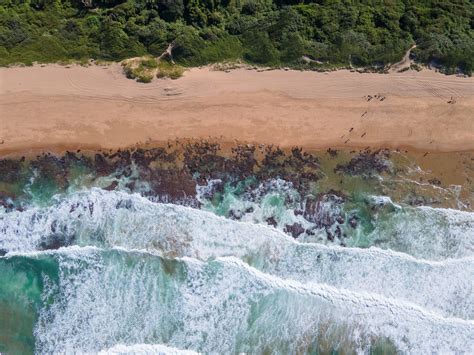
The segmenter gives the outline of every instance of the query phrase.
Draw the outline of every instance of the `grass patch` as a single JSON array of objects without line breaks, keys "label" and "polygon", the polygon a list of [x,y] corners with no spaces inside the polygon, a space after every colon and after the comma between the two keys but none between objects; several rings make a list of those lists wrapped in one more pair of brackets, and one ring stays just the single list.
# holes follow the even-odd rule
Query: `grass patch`
[{"label": "grass patch", "polygon": [[420,67],[420,65],[416,63],[412,63],[410,66],[410,69],[413,70],[418,71],[418,72],[422,70],[423,69],[421,65]]},{"label": "grass patch", "polygon": [[158,63],[156,59],[152,58],[145,58],[141,60],[140,64],[143,68],[148,69],[155,69],[158,67]]},{"label": "grass patch", "polygon": [[183,75],[185,69],[181,66],[164,60],[158,60],[152,57],[139,57],[122,61],[123,71],[127,78],[136,80],[137,82],[148,83],[152,81],[155,76],[159,78],[164,78],[177,79]]},{"label": "grass patch", "polygon": [[169,61],[160,61],[158,64],[158,68],[157,77],[160,78],[169,78],[174,80],[179,78],[183,75],[184,71],[184,69],[182,66],[168,62]]},{"label": "grass patch", "polygon": [[145,83],[150,83],[153,79],[155,75],[158,65],[157,60],[151,57],[146,57],[142,58],[135,58],[123,61],[122,64],[124,73],[128,79],[134,79],[138,82]]}]

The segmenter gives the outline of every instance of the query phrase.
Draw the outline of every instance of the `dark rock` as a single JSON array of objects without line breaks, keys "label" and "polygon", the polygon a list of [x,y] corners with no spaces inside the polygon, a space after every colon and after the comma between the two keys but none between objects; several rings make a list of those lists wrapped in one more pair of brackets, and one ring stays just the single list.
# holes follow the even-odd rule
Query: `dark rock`
[{"label": "dark rock", "polygon": [[116,205],[116,209],[125,209],[130,210],[132,208],[133,204],[131,200],[129,199],[125,200],[123,200],[119,201]]},{"label": "dark rock", "polygon": [[3,206],[6,210],[7,212],[15,209],[15,206],[14,201],[16,197],[14,194],[1,191],[0,192],[0,206]]},{"label": "dark rock", "polygon": [[54,234],[49,235],[45,238],[43,238],[38,246],[39,250],[53,250],[57,249],[71,245],[74,241],[75,240],[75,236],[71,235],[56,233],[52,233]]},{"label": "dark rock", "polygon": [[157,170],[152,172],[143,179],[150,182],[152,196],[165,197],[165,199],[161,198],[160,200],[164,202],[181,204],[194,206],[195,207],[199,207],[200,205],[196,198],[196,182],[188,171],[184,170],[168,170]]},{"label": "dark rock", "polygon": [[337,150],[329,148],[328,148],[327,152],[332,158],[337,157],[338,152],[337,151]]},{"label": "dark rock", "polygon": [[277,227],[278,224],[274,217],[272,216],[273,217],[268,217],[266,220],[267,224],[273,226],[273,227]]},{"label": "dark rock", "polygon": [[249,144],[245,145],[239,145],[232,149],[233,156],[231,160],[230,171],[241,179],[245,178],[254,174],[254,170],[257,165],[257,162],[255,156],[255,151],[256,149],[254,145]]},{"label": "dark rock", "polygon": [[0,181],[8,183],[13,183],[18,182],[21,178],[21,171],[22,165],[20,161],[11,159],[0,159]]},{"label": "dark rock", "polygon": [[30,167],[31,174],[35,174],[39,180],[53,181],[56,186],[61,189],[66,189],[69,185],[67,177],[68,170],[70,166],[69,162],[64,159],[64,157],[59,158],[50,154],[42,154],[44,155],[37,156],[36,160],[30,162]]},{"label": "dark rock", "polygon": [[327,239],[330,241],[334,241],[334,236],[330,231],[326,230]]},{"label": "dark rock", "polygon": [[433,179],[428,180],[429,183],[433,185],[437,185],[437,186],[441,185],[441,181],[438,179],[437,178],[433,178]]},{"label": "dark rock", "polygon": [[293,148],[291,154],[287,154],[278,147],[268,146],[265,149],[265,155],[260,164],[256,176],[260,181],[279,178],[291,183],[296,190],[302,194],[304,194],[309,190],[310,184],[320,179],[320,168],[318,159],[309,153],[303,152],[301,148]]},{"label": "dark rock", "polygon": [[369,149],[360,153],[354,157],[346,164],[340,164],[336,166],[335,171],[337,173],[345,173],[349,175],[353,175],[370,176],[376,173],[384,173],[382,172],[390,173],[390,163],[388,159],[391,156],[387,150],[372,152]]},{"label": "dark rock", "polygon": [[134,191],[136,186],[136,182],[134,181],[130,181],[132,182],[128,182],[125,186],[127,188],[132,191]]},{"label": "dark rock", "polygon": [[208,182],[204,192],[201,193],[201,197],[208,200],[212,200],[215,196],[216,194],[223,193],[225,185],[224,184],[221,180],[213,180],[209,182]]},{"label": "dark rock", "polygon": [[356,216],[351,216],[348,221],[351,228],[352,227],[353,229],[357,228],[358,224],[358,217]]},{"label": "dark rock", "polygon": [[285,233],[287,233],[291,234],[293,238],[296,238],[303,233],[304,233],[305,230],[300,223],[295,223],[291,225],[286,224],[284,229]]},{"label": "dark rock", "polygon": [[245,211],[245,213],[253,213],[254,212],[254,208],[252,207],[248,207]]},{"label": "dark rock", "polygon": [[303,213],[303,217],[310,222],[315,224],[319,228],[327,228],[333,225],[337,221],[343,220],[343,217],[340,212],[342,203],[344,202],[344,198],[337,196],[335,190],[331,193],[318,195],[317,197],[307,197],[305,204],[305,208]]},{"label": "dark rock", "polygon": [[104,188],[104,190],[108,191],[112,191],[116,189],[115,188],[118,186],[118,183],[115,179],[110,185]]},{"label": "dark rock", "polygon": [[242,213],[241,215],[240,211],[230,210],[228,215],[228,219],[229,218],[233,220],[240,220],[242,217]]},{"label": "dark rock", "polygon": [[109,164],[106,158],[101,154],[96,153],[94,157],[94,169],[95,173],[99,176],[106,176],[111,174],[114,170],[114,169],[113,165]]}]

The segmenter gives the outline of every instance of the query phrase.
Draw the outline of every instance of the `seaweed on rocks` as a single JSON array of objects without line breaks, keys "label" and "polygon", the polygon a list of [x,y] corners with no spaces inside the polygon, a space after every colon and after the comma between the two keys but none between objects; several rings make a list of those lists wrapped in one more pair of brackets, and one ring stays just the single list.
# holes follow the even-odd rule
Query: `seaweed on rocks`
[{"label": "seaweed on rocks", "polygon": [[194,177],[196,177],[198,185],[205,185],[207,180],[224,178],[225,176],[226,158],[218,154],[221,148],[219,144],[205,141],[201,141],[193,143],[189,143],[184,146],[184,162],[185,166]]},{"label": "seaweed on rocks", "polygon": [[305,232],[305,230],[301,224],[299,223],[294,223],[290,225],[288,224],[285,225],[284,232],[289,234],[294,238],[296,238]]},{"label": "seaweed on rocks", "polygon": [[232,209],[233,210],[230,210],[227,217],[233,220],[241,220],[242,216],[243,218],[243,213],[241,211],[237,211]]},{"label": "seaweed on rocks", "polygon": [[[236,144],[227,156],[219,143],[202,140],[194,142],[168,144],[168,147],[120,149],[116,151],[98,151],[93,154],[67,151],[61,155],[46,153],[29,160],[4,159],[0,161],[0,181],[23,185],[19,190],[29,199],[32,193],[23,189],[29,182],[35,193],[47,198],[58,192],[63,192],[71,186],[70,178],[80,174],[89,174],[88,178],[92,185],[102,177],[110,181],[106,184],[97,182],[106,190],[112,190],[125,188],[132,192],[136,192],[153,200],[196,206],[200,206],[195,187],[208,185],[210,181],[220,181],[203,197],[211,200],[216,193],[221,193],[227,184],[246,194],[246,198],[254,199],[253,192],[263,189],[273,189],[271,181],[282,181],[303,196],[310,191],[311,184],[317,181],[321,175],[318,159],[300,148],[294,148],[288,152],[274,146],[257,146],[250,144]],[[79,169],[72,172],[77,166]],[[289,204],[295,202],[288,200]]]},{"label": "seaweed on rocks", "polygon": [[0,207],[4,207],[7,212],[16,209],[15,204],[14,202],[16,198],[14,194],[1,191],[0,192]]},{"label": "seaweed on rocks", "polygon": [[341,210],[342,205],[344,202],[344,196],[333,191],[325,194],[320,194],[316,197],[308,196],[305,202],[305,207],[303,213],[304,218],[310,222],[315,223],[318,228],[321,228],[331,226],[339,221],[344,220],[344,217]]},{"label": "seaweed on rocks", "polygon": [[248,144],[246,145],[238,145],[232,149],[232,155],[233,153],[231,168],[230,166],[229,172],[235,175],[240,179],[244,179],[254,174],[255,170],[258,166],[258,163],[256,159],[255,154],[256,149],[254,145]]},{"label": "seaweed on rocks", "polygon": [[7,159],[0,159],[0,182],[14,183],[20,180],[21,178],[22,169],[23,165],[21,160]]},{"label": "seaweed on rocks", "polygon": [[39,245],[39,250],[55,250],[64,247],[72,245],[74,242],[75,237],[60,233],[53,233],[42,239]]},{"label": "seaweed on rocks", "polygon": [[439,186],[441,185],[441,181],[437,178],[432,178],[434,179],[429,179],[428,182],[429,183],[433,185]]},{"label": "seaweed on rocks", "polygon": [[436,205],[441,203],[442,202],[438,199],[433,197],[424,196],[420,195],[416,195],[413,193],[411,194],[405,198],[403,202],[411,206],[431,206]]},{"label": "seaweed on rocks", "polygon": [[290,153],[285,153],[282,149],[273,146],[261,147],[263,158],[257,159],[257,148],[251,144],[239,144],[232,148],[230,157],[225,157],[221,151],[221,146],[216,143],[211,143],[203,141],[189,143],[184,146],[184,164],[199,185],[205,185],[208,181],[218,179],[225,183],[235,184],[250,177],[255,177],[255,184],[248,186],[249,189],[256,188],[261,182],[273,179],[281,179],[293,184],[294,188],[300,192],[305,192],[309,190],[310,184],[316,182],[320,177],[320,169],[318,159],[309,153],[303,152],[301,148],[293,148]]},{"label": "seaweed on rocks", "polygon": [[357,228],[359,219],[357,216],[358,215],[353,215],[349,217],[348,222],[349,226],[354,229]]},{"label": "seaweed on rocks", "polygon": [[333,158],[337,157],[338,153],[339,152],[335,149],[329,148],[328,147],[327,152],[331,158]]},{"label": "seaweed on rocks", "polygon": [[[324,229],[328,240],[333,241],[334,239],[334,232],[341,240],[342,233],[339,225],[344,224],[345,220],[343,209],[343,205],[346,198],[342,193],[332,190],[327,193],[321,194],[315,197],[315,196],[308,195],[304,202],[303,218],[314,225],[313,229]],[[315,233],[310,230],[311,233],[306,233],[310,235]]]},{"label": "seaweed on rocks", "polygon": [[200,203],[197,199],[196,192],[196,182],[188,171],[184,170],[166,170],[157,170],[152,172],[150,177],[149,184],[151,188],[150,192],[145,194],[156,198],[153,199],[163,202],[187,205],[194,207],[200,207]]},{"label": "seaweed on rocks", "polygon": [[265,148],[265,155],[260,165],[260,168],[256,175],[260,181],[277,178],[287,181],[292,183],[294,188],[301,193],[309,191],[311,184],[317,181],[321,176],[319,161],[315,156],[306,152],[302,152],[302,148],[293,148],[290,154],[286,154],[281,148],[270,145]]},{"label": "seaweed on rocks", "polygon": [[147,149],[138,148],[132,153],[131,158],[135,164],[136,164],[140,167],[145,169],[149,168],[152,162],[160,162],[166,164],[175,163],[177,159],[177,152],[175,151],[168,152],[165,148],[160,147]]},{"label": "seaweed on rocks", "polygon": [[[295,238],[324,233],[329,241],[344,240],[347,225],[350,229],[351,222],[344,214],[343,207],[347,198],[343,193],[332,190],[314,195],[315,183],[323,176],[318,158],[296,147],[288,151],[272,145],[237,144],[225,151],[218,143],[202,140],[193,142],[177,142],[166,147],[143,148],[139,147],[114,151],[98,151],[94,153],[66,152],[62,155],[42,154],[30,160],[2,160],[0,164],[10,171],[8,176],[3,174],[4,180],[13,181],[23,176],[25,186],[32,176],[36,184],[43,186],[51,185],[48,197],[57,192],[65,192],[72,184],[71,178],[80,174],[88,174],[88,184],[108,190],[125,190],[132,193],[138,193],[152,201],[179,204],[201,209],[201,204],[210,201],[217,206],[230,193],[244,204],[226,207],[220,213],[228,218],[240,220],[247,214],[253,214],[257,206],[268,196],[275,196],[292,217],[286,219],[276,215],[264,215],[262,222],[279,228]],[[353,158],[345,168],[353,174],[371,171],[385,171],[384,153],[366,151]],[[4,194],[0,196],[0,203],[7,211],[16,208],[12,202],[18,200],[19,196]],[[44,242],[52,247],[66,243],[59,232],[54,232],[57,237]],[[337,156],[331,150],[330,157]],[[255,218],[262,212],[259,208]]]},{"label": "seaweed on rocks", "polygon": [[68,178],[68,172],[70,167],[67,161],[62,157],[57,157],[48,153],[39,156],[30,163],[29,167],[31,176],[35,178],[31,180],[30,188],[34,193],[43,198],[48,198],[58,191],[65,191],[70,185]]},{"label": "seaweed on rocks", "polygon": [[[117,181],[115,179],[110,185],[104,188],[104,190],[108,191],[112,191],[116,189],[118,186],[119,185]],[[131,190],[133,190],[132,188]]]},{"label": "seaweed on rocks", "polygon": [[271,226],[276,227],[277,227],[278,223],[277,222],[273,216],[266,218],[266,223]]},{"label": "seaweed on rocks", "polygon": [[96,153],[94,157],[94,170],[98,177],[99,176],[105,176],[109,175],[114,171],[114,167],[107,161],[105,154]]},{"label": "seaweed on rocks", "polygon": [[391,173],[391,165],[389,160],[390,156],[390,152],[387,150],[381,150],[373,152],[366,150],[361,152],[354,157],[346,164],[340,164],[336,166],[335,171],[337,173],[343,173],[354,176],[361,176],[370,177],[376,174],[387,173]]}]

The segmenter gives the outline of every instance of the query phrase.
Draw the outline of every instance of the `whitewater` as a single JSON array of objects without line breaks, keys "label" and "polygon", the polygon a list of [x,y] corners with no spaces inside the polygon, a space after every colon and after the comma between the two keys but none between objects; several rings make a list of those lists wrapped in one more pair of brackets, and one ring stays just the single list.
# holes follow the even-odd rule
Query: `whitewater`
[{"label": "whitewater", "polygon": [[8,304],[10,317],[21,314],[25,319],[31,319],[35,353],[185,353],[331,353],[439,353],[468,354],[474,352],[474,213],[443,208],[394,206],[398,210],[393,218],[381,220],[367,238],[369,247],[346,247],[295,239],[276,228],[248,221],[233,221],[199,209],[150,201],[138,194],[91,188],[57,196],[47,205],[12,211],[0,210],[0,306]]}]

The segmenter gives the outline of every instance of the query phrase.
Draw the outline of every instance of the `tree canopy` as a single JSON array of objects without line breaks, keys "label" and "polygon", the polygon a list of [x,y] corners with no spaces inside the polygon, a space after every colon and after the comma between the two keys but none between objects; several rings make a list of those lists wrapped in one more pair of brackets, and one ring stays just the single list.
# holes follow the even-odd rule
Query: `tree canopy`
[{"label": "tree canopy", "polygon": [[227,60],[242,59],[252,63],[271,65],[317,66],[323,63],[334,66],[382,66],[400,60],[408,48],[416,43],[417,47],[413,54],[419,62],[442,66],[447,73],[458,69],[470,74],[474,66],[474,3],[469,0],[396,0],[369,1],[331,0],[0,0],[0,65],[23,63],[94,59],[117,60],[146,54],[159,55],[173,42],[173,56],[180,64],[192,66]]}]

